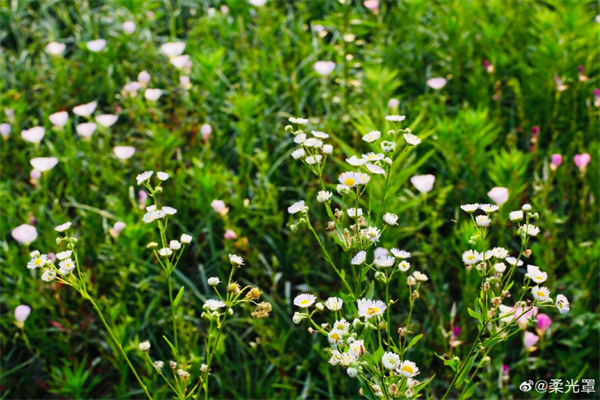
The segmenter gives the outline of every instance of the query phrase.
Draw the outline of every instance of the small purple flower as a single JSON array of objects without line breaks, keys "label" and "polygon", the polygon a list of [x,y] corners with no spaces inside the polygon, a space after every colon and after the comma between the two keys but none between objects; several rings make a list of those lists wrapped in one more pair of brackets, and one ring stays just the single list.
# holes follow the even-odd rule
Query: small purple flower
[{"label": "small purple flower", "polygon": [[490,66],[490,62],[488,60],[484,60],[482,64],[483,64],[484,68],[486,68],[486,69]]},{"label": "small purple flower", "polygon": [[455,340],[457,338],[461,331],[461,328],[457,326],[455,326],[453,327],[452,340]]},{"label": "small purple flower", "polygon": [[580,65],[577,67],[579,74],[583,74],[584,72],[584,67],[581,65]]},{"label": "small purple flower", "polygon": [[593,91],[593,94],[595,98],[600,98],[600,90],[599,88],[595,88]]},{"label": "small purple flower", "polygon": [[533,126],[532,129],[532,133],[533,137],[536,137],[539,133],[539,126]]},{"label": "small purple flower", "polygon": [[556,167],[560,166],[562,163],[563,159],[562,155],[558,154],[553,154],[551,157],[551,163]]},{"label": "small purple flower", "polygon": [[584,154],[579,154],[575,155],[574,160],[575,165],[582,171],[585,171],[587,166],[589,163],[591,158],[589,154],[587,153],[582,153]]},{"label": "small purple flower", "polygon": [[145,206],[148,196],[148,195],[145,190],[140,190],[138,193],[138,200],[140,207],[141,208],[143,208]]},{"label": "small purple flower", "polygon": [[50,252],[52,253],[48,253],[47,257],[49,257],[47,258],[53,262],[57,261],[56,260],[56,258],[55,253],[54,253]]},{"label": "small purple flower", "polygon": [[539,336],[538,336],[533,333],[526,331],[524,335],[524,345],[527,350],[531,351],[539,339]]},{"label": "small purple flower", "polygon": [[536,316],[537,321],[537,327],[544,332],[551,326],[552,322],[551,318],[547,315],[542,313],[541,313]]},{"label": "small purple flower", "polygon": [[509,366],[507,365],[503,365],[503,373],[504,375],[508,375],[509,370]]}]

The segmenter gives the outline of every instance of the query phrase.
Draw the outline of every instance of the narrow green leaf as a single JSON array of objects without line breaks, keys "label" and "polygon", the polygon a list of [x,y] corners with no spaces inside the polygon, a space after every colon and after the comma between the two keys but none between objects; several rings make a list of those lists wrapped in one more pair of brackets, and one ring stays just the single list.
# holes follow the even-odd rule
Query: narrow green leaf
[{"label": "narrow green leaf", "polygon": [[184,289],[186,287],[182,286],[179,291],[176,297],[173,302],[173,307],[176,308],[181,301],[183,295]]},{"label": "narrow green leaf", "polygon": [[408,344],[406,348],[406,350],[410,349],[411,348],[418,343],[421,338],[422,340],[423,334],[418,334],[420,335],[415,336]]}]

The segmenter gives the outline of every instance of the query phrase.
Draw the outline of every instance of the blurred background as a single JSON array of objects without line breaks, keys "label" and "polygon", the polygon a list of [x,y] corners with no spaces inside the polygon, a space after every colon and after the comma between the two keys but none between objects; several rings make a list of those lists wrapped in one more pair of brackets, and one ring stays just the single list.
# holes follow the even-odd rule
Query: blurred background
[{"label": "blurred background", "polygon": [[[359,398],[357,382],[327,363],[326,341],[293,324],[291,299],[307,290],[324,300],[342,288],[327,266],[313,237],[304,227],[291,233],[286,208],[296,200],[307,199],[316,230],[324,232],[328,217],[313,199],[320,187],[307,168],[289,157],[295,145],[284,129],[289,116],[310,117],[313,128],[330,134],[336,150],[325,171],[333,188],[347,156],[362,152],[361,135],[372,130],[387,131],[386,114],[406,114],[406,125],[423,140],[397,172],[388,208],[399,215],[399,229],[386,232],[379,245],[413,252],[412,264],[431,277],[413,316],[426,336],[409,354],[421,369],[420,379],[435,376],[427,394],[440,399],[453,375],[434,354],[465,355],[477,328],[465,309],[474,299],[479,277],[466,271],[460,257],[474,231],[459,204],[491,201],[487,194],[493,187],[507,187],[510,198],[498,214],[492,240],[514,251],[520,247],[514,228],[505,223],[509,212],[529,202],[540,215],[541,234],[535,240],[531,262],[549,271],[549,284],[571,300],[571,313],[563,317],[554,312],[549,329],[527,328],[540,337],[536,352],[525,352],[521,333],[490,352],[491,363],[483,368],[475,398],[542,398],[541,393],[521,393],[517,386],[526,379],[599,379],[599,200],[600,10],[597,1],[266,1],[58,1],[0,0],[0,123],[5,123],[1,144],[0,217],[1,397],[6,399],[77,398],[143,398],[143,393],[89,305],[73,289],[43,282],[26,265],[33,248],[46,253],[56,248],[54,227],[70,219],[78,233],[81,262],[90,276],[93,292],[149,386],[161,387],[155,398],[168,398],[169,390],[135,350],[140,339],[153,342],[153,357],[168,360],[168,350],[160,337],[171,329],[165,278],[145,246],[158,234],[141,220],[144,213],[134,176],[145,170],[163,170],[172,176],[164,185],[163,201],[179,210],[171,225],[172,237],[188,232],[195,238],[176,271],[176,289],[186,286],[180,343],[201,363],[205,326],[200,314],[204,298],[213,297],[205,279],[228,273],[227,253],[238,253],[247,260],[237,280],[256,283],[275,309],[268,320],[252,320],[250,311],[237,313],[226,333],[212,372],[211,398]],[[86,142],[74,130],[85,119],[72,114],[73,106],[98,101],[96,114],[119,114],[116,125],[99,128]],[[190,62],[178,70],[160,50],[161,44],[182,40]],[[434,174],[434,190],[422,197],[409,182],[411,175]],[[36,226],[38,236],[29,246],[19,243],[10,232],[24,223]],[[30,158],[58,157],[58,164],[40,177],[32,174]],[[136,94],[128,84],[145,80],[142,70],[151,76],[145,86],[163,90],[156,102],[144,100],[144,82]],[[45,137],[37,146],[22,139],[21,132],[36,126],[45,127]],[[14,309],[22,303],[32,308],[23,330],[15,325]],[[68,110],[70,118],[63,130],[53,129],[48,115]],[[113,146],[134,146],[135,154],[126,161],[115,156]],[[67,45],[61,56],[52,56],[46,45],[54,41]],[[94,52],[85,43],[99,39],[107,40],[103,50]],[[224,201],[229,211],[218,213],[210,204],[216,198]],[[396,296],[407,298],[405,283],[399,281]],[[407,310],[399,308],[393,318],[404,322]],[[343,259],[338,247],[330,246],[338,261]],[[127,225],[119,233],[114,230],[117,221]],[[587,164],[577,154],[591,155]]]}]

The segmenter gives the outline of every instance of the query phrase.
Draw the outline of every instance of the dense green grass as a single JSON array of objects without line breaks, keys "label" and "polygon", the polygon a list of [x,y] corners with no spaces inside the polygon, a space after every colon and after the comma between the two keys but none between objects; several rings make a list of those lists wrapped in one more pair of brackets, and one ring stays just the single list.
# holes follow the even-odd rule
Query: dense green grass
[{"label": "dense green grass", "polygon": [[[243,1],[86,2],[0,0],[0,122],[11,122],[13,131],[1,146],[1,290],[2,398],[140,398],[144,396],[89,304],[68,288],[47,284],[25,267],[31,248],[49,251],[55,247],[53,226],[70,219],[75,225],[94,292],[146,381],[161,383],[135,350],[140,339],[151,339],[155,357],[169,358],[160,338],[171,326],[164,280],[145,245],[156,238],[155,232],[141,221],[134,176],[147,168],[171,173],[163,197],[179,211],[174,221],[178,233],[187,232],[196,238],[177,269],[176,286],[186,286],[181,327],[189,353],[202,357],[204,322],[200,317],[203,300],[211,294],[205,278],[228,272],[227,253],[239,252],[247,261],[239,280],[258,284],[275,309],[268,320],[254,320],[239,312],[228,329],[212,375],[211,395],[216,398],[358,398],[358,384],[326,362],[325,341],[292,324],[292,298],[307,290],[324,299],[342,289],[307,230],[289,231],[287,208],[294,200],[314,198],[319,187],[306,168],[288,156],[295,145],[284,131],[288,116],[310,117],[315,127],[332,135],[336,150],[326,172],[332,186],[352,148],[366,150],[359,137],[372,129],[387,131],[388,100],[398,98],[409,127],[424,141],[404,162],[394,181],[389,208],[400,215],[400,228],[383,236],[381,247],[398,246],[414,253],[413,263],[432,277],[413,316],[426,336],[409,354],[421,367],[422,378],[436,375],[427,394],[441,397],[453,376],[434,353],[466,354],[468,345],[450,349],[445,332],[460,326],[459,340],[469,343],[477,327],[465,308],[474,300],[478,277],[466,272],[460,258],[473,232],[459,204],[488,201],[487,192],[494,186],[507,187],[512,195],[500,213],[505,220],[508,212],[527,202],[539,210],[542,233],[532,248],[534,264],[546,267],[552,284],[572,300],[569,316],[550,315],[554,321],[539,350],[526,356],[519,334],[490,353],[492,363],[481,370],[477,398],[542,396],[536,393],[522,394],[517,387],[523,380],[599,378],[599,304],[599,107],[594,104],[593,89],[599,86],[599,7],[594,1],[383,1],[376,16],[358,2],[343,5],[336,1],[274,2],[258,9]],[[121,114],[118,123],[83,142],[74,132],[73,106],[98,100],[101,112]],[[182,39],[193,62],[190,91],[179,89],[179,73],[159,50],[161,43]],[[150,86],[166,91],[154,106],[119,92],[144,69],[152,75]],[[29,183],[30,157],[57,156],[61,162],[35,185]],[[10,230],[35,218],[39,238],[28,248],[13,240]],[[409,183],[411,175],[436,174],[435,188],[424,201]],[[21,303],[33,308],[25,326],[30,348],[14,322],[13,309]],[[65,134],[53,131],[47,115],[65,109],[72,115]],[[21,139],[20,130],[45,125],[47,133],[39,148]],[[493,237],[515,251],[518,247],[512,227],[499,223]],[[134,145],[138,150],[128,162],[117,161],[111,150],[114,145]],[[312,70],[315,60],[336,61],[336,71],[325,79]],[[68,44],[64,58],[51,58],[43,49],[52,40]],[[314,226],[323,232],[328,220],[324,210],[311,200]],[[109,41],[104,53],[89,53],[84,42],[101,37]],[[592,160],[583,175],[572,162],[577,153],[591,153]],[[510,366],[508,391],[498,391],[500,365]],[[222,198],[231,209],[225,218],[213,212],[209,203]],[[437,92],[426,86],[427,78],[445,76],[448,84]],[[554,172],[548,167],[552,153],[563,154],[563,164]],[[116,240],[108,232],[116,220],[128,224]],[[120,25],[127,20],[136,21],[137,30],[128,37]],[[206,122],[214,128],[211,137],[204,141],[199,127]],[[234,229],[239,239],[223,240],[225,229]],[[311,27],[320,24],[329,32],[323,39]],[[403,322],[407,311],[398,307],[393,318]],[[557,92],[556,75],[569,88]],[[532,126],[540,127],[536,142],[532,141]],[[589,80],[577,79],[580,64]],[[155,398],[170,396],[165,385]],[[490,74],[483,65],[485,59],[495,67]],[[4,115],[7,109],[15,110],[12,122]],[[226,16],[218,8],[225,3],[230,9]],[[343,41],[347,33],[355,34],[354,41]],[[337,261],[343,254],[333,248]]]}]

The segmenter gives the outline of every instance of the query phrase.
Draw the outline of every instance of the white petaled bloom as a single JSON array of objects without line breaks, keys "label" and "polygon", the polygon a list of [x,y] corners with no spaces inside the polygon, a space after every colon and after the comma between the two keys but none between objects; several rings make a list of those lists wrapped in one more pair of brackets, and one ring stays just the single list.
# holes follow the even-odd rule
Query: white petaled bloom
[{"label": "white petaled bloom", "polygon": [[445,78],[441,77],[435,77],[428,80],[427,81],[427,85],[433,89],[438,90],[442,88],[446,85],[447,81]]},{"label": "white petaled bloom", "polygon": [[161,370],[164,366],[164,362],[159,360],[158,360],[153,363],[154,366],[157,370]]},{"label": "white petaled bloom", "polygon": [[305,206],[305,202],[303,200],[294,203],[288,208],[288,212],[291,214],[295,214],[299,212],[307,212],[309,207]]},{"label": "white petaled bloom", "polygon": [[400,364],[400,358],[398,354],[391,352],[385,352],[382,357],[382,362],[384,367],[390,370],[394,370],[398,368]]},{"label": "white petaled bloom", "polygon": [[506,266],[504,263],[500,262],[501,263],[496,263],[493,267],[496,273],[501,273],[505,272],[506,268]]},{"label": "white petaled bloom", "polygon": [[305,164],[312,165],[318,163],[320,163],[322,159],[322,155],[316,155],[314,156],[310,156],[306,157],[304,161],[307,163]]},{"label": "white petaled bloom", "polygon": [[375,300],[359,299],[357,302],[358,309],[358,313],[359,317],[365,317],[367,320],[374,316],[383,315],[387,307],[383,301],[379,300]]},{"label": "white petaled bloom", "polygon": [[359,209],[353,208],[349,208],[347,211],[348,216],[354,218],[355,218],[363,216],[363,212],[362,208],[357,208]]},{"label": "white petaled bloom", "polygon": [[177,372],[177,373],[181,378],[185,380],[189,379],[190,375],[188,372],[182,369],[178,369]]},{"label": "white petaled bloom", "polygon": [[221,300],[209,299],[208,301],[207,299],[203,307],[208,309],[211,311],[217,311],[217,310],[226,306],[226,304],[222,301]]},{"label": "white petaled bloom", "polygon": [[472,213],[479,209],[480,204],[474,203],[476,204],[469,204],[461,205],[460,208],[464,211],[468,213]]},{"label": "white petaled bloom", "polygon": [[433,187],[435,180],[435,176],[431,174],[421,175],[411,177],[410,180],[417,190],[422,193],[427,193],[431,191]]},{"label": "white petaled bloom", "polygon": [[300,148],[298,148],[291,153],[292,157],[292,158],[297,159],[301,158],[305,156],[305,152],[304,149]]},{"label": "white petaled bloom", "polygon": [[60,252],[55,255],[58,260],[63,260],[68,258],[72,255],[72,251],[70,250],[66,250],[61,252]]},{"label": "white petaled bloom", "polygon": [[384,159],[385,157],[385,155],[381,153],[377,153],[369,152],[370,153],[363,154],[361,158],[365,160],[365,162],[380,161]]},{"label": "white petaled bloom", "polygon": [[208,365],[204,363],[202,363],[200,369],[201,373],[206,373],[208,369]]},{"label": "white petaled bloom", "polygon": [[386,120],[392,122],[401,122],[405,120],[407,118],[403,115],[389,115],[385,117]]},{"label": "white petaled bloom", "polygon": [[366,260],[366,251],[363,250],[359,252],[352,258],[351,263],[351,264],[355,265],[359,265],[363,264]]},{"label": "white petaled bloom", "polygon": [[307,138],[302,144],[307,147],[312,148],[321,148],[323,145],[323,141],[319,139],[315,138]]},{"label": "white petaled bloom", "polygon": [[31,166],[36,170],[40,172],[46,172],[50,170],[56,166],[59,162],[58,158],[54,157],[38,157],[30,160]]},{"label": "white petaled bloom", "polygon": [[36,228],[34,226],[27,224],[23,224],[11,230],[11,236],[17,241],[23,244],[28,245],[37,239],[38,235]]},{"label": "white petaled bloom", "polygon": [[397,225],[398,216],[396,214],[390,213],[386,213],[385,215],[384,213],[383,220],[384,222],[389,225]]},{"label": "white petaled bloom", "polygon": [[151,78],[151,75],[146,71],[144,70],[139,73],[137,78],[139,83],[141,84],[145,84],[149,82]]},{"label": "white petaled bloom", "polygon": [[413,277],[418,281],[424,282],[429,280],[427,279],[429,279],[426,274],[424,274],[419,271],[415,271],[413,274]]},{"label": "white petaled bloom", "polygon": [[540,284],[546,281],[548,276],[546,272],[541,271],[537,266],[530,265],[529,264],[527,268],[527,272],[526,276],[536,283]]},{"label": "white petaled bloom", "polygon": [[61,127],[65,126],[68,121],[69,117],[69,116],[68,112],[64,111],[51,114],[48,117],[53,126],[60,127]]},{"label": "white petaled bloom", "polygon": [[416,146],[422,142],[417,136],[413,134],[408,133],[403,135],[404,141],[408,144],[414,146]]},{"label": "white petaled bloom", "polygon": [[28,269],[34,269],[42,267],[45,265],[48,259],[46,255],[44,254],[38,254],[34,256],[32,256],[32,257],[28,263],[27,266]]},{"label": "white petaled bloom", "polygon": [[419,373],[419,369],[414,362],[408,361],[410,360],[404,360],[400,365],[397,370],[398,373],[405,377],[410,378],[415,376]]},{"label": "white petaled bloom", "polygon": [[394,265],[395,261],[395,257],[387,255],[383,255],[374,259],[374,264],[378,267],[390,267]]},{"label": "white petaled bloom", "polygon": [[83,123],[76,126],[76,130],[79,136],[85,139],[88,139],[93,135],[97,128],[97,125],[94,123]]},{"label": "white petaled bloom", "polygon": [[476,216],[476,224],[481,227],[488,227],[491,223],[491,222],[490,218],[486,215],[478,215],[480,216]]},{"label": "white petaled bloom", "polygon": [[129,82],[123,86],[123,87],[122,91],[131,96],[136,96],[138,90],[140,90],[142,86],[139,82]]},{"label": "white petaled bloom", "polygon": [[103,50],[106,46],[107,42],[103,39],[96,39],[98,40],[87,41],[86,46],[90,51],[95,52],[99,52]]},{"label": "white petaled bloom", "polygon": [[357,359],[363,355],[366,351],[363,340],[356,340],[351,343],[350,344],[348,351],[349,354],[357,358]]},{"label": "white petaled bloom", "polygon": [[351,165],[356,167],[361,166],[362,166],[367,160],[360,158],[360,159],[354,155],[348,159],[346,159],[346,162]]},{"label": "white petaled bloom", "polygon": [[3,123],[1,124],[0,125],[0,134],[3,138],[7,138],[9,136],[12,129],[11,125],[7,123]]},{"label": "white petaled bloom", "polygon": [[311,294],[301,294],[297,296],[296,296],[293,302],[294,304],[295,305],[301,308],[307,308],[314,304],[316,300],[316,296],[315,296]]},{"label": "white petaled bloom", "polygon": [[151,101],[155,101],[159,99],[162,95],[162,90],[160,89],[155,89],[149,88],[144,91],[144,96],[147,100]]},{"label": "white petaled bloom", "polygon": [[329,144],[325,144],[322,146],[322,150],[324,154],[331,155],[333,152],[333,146]]},{"label": "white petaled bloom", "polygon": [[122,160],[126,160],[132,157],[136,150],[134,147],[130,146],[116,146],[113,148],[113,152],[118,159]]},{"label": "white petaled bloom", "polygon": [[550,291],[547,287],[541,286],[536,286],[532,288],[532,292],[534,299],[540,302],[544,302],[550,300]]},{"label": "white petaled bloom", "polygon": [[490,214],[500,209],[499,208],[497,205],[485,204],[481,204],[479,208],[487,214]]},{"label": "white petaled bloom", "polygon": [[304,125],[308,124],[309,120],[307,119],[302,118],[298,118],[290,117],[289,120],[290,122],[302,125]]},{"label": "white petaled bloom", "polygon": [[[348,353],[343,353],[342,356],[340,363],[343,367],[348,367],[356,363],[357,361],[356,357],[355,357]],[[353,371],[356,368],[352,368]]]},{"label": "white petaled bloom", "polygon": [[385,170],[377,165],[376,164],[368,163],[364,165],[369,171],[370,172],[374,174],[385,174]]},{"label": "white petaled bloom", "polygon": [[147,351],[150,349],[151,345],[149,341],[146,341],[139,343],[139,350],[146,352]]},{"label": "white petaled bloom", "polygon": [[128,35],[132,34],[135,31],[136,25],[133,21],[125,21],[122,25],[123,31]]},{"label": "white petaled bloom", "polygon": [[84,117],[89,116],[95,112],[97,106],[97,102],[94,102],[96,101],[88,103],[79,105],[74,107],[72,110],[74,114]]},{"label": "white petaled bloom", "polygon": [[180,237],[180,242],[184,244],[190,244],[192,240],[192,236],[187,234],[182,234],[181,239]]},{"label": "white petaled bloom", "polygon": [[173,253],[173,251],[169,248],[163,248],[159,250],[159,255],[163,257],[167,257],[172,255]]},{"label": "white petaled bloom", "polygon": [[68,258],[59,263],[59,265],[60,269],[68,272],[71,271],[76,268],[76,266],[72,259]]},{"label": "white petaled bloom", "polygon": [[313,131],[315,130],[311,131],[311,134],[316,137],[320,139],[325,139],[329,138],[329,135],[324,132],[318,131]]},{"label": "white petaled bloom", "polygon": [[501,247],[496,247],[492,249],[493,256],[499,259],[503,259],[507,257],[509,253],[510,252],[506,249]]},{"label": "white petaled bloom", "polygon": [[50,282],[54,280],[55,280],[57,275],[55,270],[52,270],[48,269],[43,272],[41,279],[46,282]]},{"label": "white petaled bloom", "polygon": [[55,230],[59,232],[63,232],[69,229],[72,224],[71,222],[67,222],[65,223],[64,223],[55,227]]},{"label": "white petaled bloom", "polygon": [[110,127],[114,125],[118,120],[119,117],[117,115],[107,114],[101,114],[103,115],[96,116],[95,119],[97,123],[104,127]]},{"label": "white petaled bloom", "polygon": [[157,172],[157,178],[162,181],[165,181],[169,179],[169,174],[164,172]]},{"label": "white petaled bloom", "polygon": [[540,230],[539,228],[533,225],[529,224],[523,226],[525,232],[530,236],[536,236],[539,234]]},{"label": "white petaled bloom", "polygon": [[342,299],[337,297],[329,297],[325,302],[325,307],[326,307],[331,311],[338,311],[342,309],[343,303],[344,303]]},{"label": "white petaled bloom", "polygon": [[171,369],[175,369],[177,367],[177,363],[173,361],[171,361],[170,360],[169,365]]},{"label": "white petaled bloom", "polygon": [[217,277],[212,277],[208,279],[207,282],[209,286],[216,286],[220,283],[220,279]]},{"label": "white petaled bloom", "polygon": [[298,134],[298,135],[294,137],[294,142],[298,144],[303,144],[306,140],[306,134],[302,133],[303,134]]},{"label": "white petaled bloom", "polygon": [[164,211],[162,210],[152,210],[148,212],[143,216],[143,222],[147,223],[151,223],[155,220],[164,218],[166,215]]},{"label": "white petaled bloom", "polygon": [[411,257],[411,253],[403,250],[400,250],[396,248],[392,248],[391,251],[392,254],[397,258],[405,259]]},{"label": "white petaled bloom", "polygon": [[154,172],[152,171],[146,171],[142,173],[138,175],[137,175],[136,179],[137,181],[137,185],[139,185],[144,182],[150,179],[152,176]]},{"label": "white petaled bloom", "polygon": [[189,55],[181,55],[179,56],[175,56],[170,58],[169,60],[172,65],[176,68],[179,69],[183,69],[188,63],[190,59]]},{"label": "white petaled bloom", "polygon": [[322,76],[327,76],[331,74],[334,70],[336,66],[335,62],[329,61],[319,61],[315,62],[314,67],[315,71]]},{"label": "white petaled bloom", "polygon": [[169,248],[172,250],[177,250],[181,249],[182,245],[179,241],[175,240],[171,240],[169,244]]},{"label": "white petaled bloom", "polygon": [[229,254],[229,259],[230,263],[240,266],[244,264],[244,260],[241,256],[233,254]]},{"label": "white petaled bloom", "polygon": [[481,261],[482,259],[481,254],[474,250],[467,250],[469,251],[465,251],[462,255],[462,259],[465,265],[474,265]]},{"label": "white petaled bloom", "polygon": [[371,131],[363,136],[362,139],[366,142],[371,143],[377,140],[381,137],[381,132],[377,131]]},{"label": "white petaled bloom", "polygon": [[559,294],[556,298],[556,303],[555,303],[557,308],[562,315],[567,314],[570,310],[570,305],[568,300],[565,295]]},{"label": "white petaled bloom", "polygon": [[64,52],[67,46],[63,43],[53,42],[51,42],[46,45],[46,51],[50,54],[54,56],[61,56]]},{"label": "white petaled bloom", "polygon": [[169,42],[167,43],[166,43],[161,46],[161,50],[166,56],[171,57],[179,56],[180,55],[184,52],[186,45],[184,42]]},{"label": "white petaled bloom", "polygon": [[509,192],[507,188],[503,187],[494,187],[488,192],[488,196],[499,206],[501,206],[508,201],[509,196]]},{"label": "white petaled bloom", "polygon": [[318,192],[317,197],[317,201],[321,203],[322,203],[326,202],[330,200],[332,196],[332,192],[322,190]]},{"label": "white petaled bloom", "polygon": [[531,211],[532,207],[530,204],[525,204],[522,206],[522,210],[525,211]]},{"label": "white petaled bloom", "polygon": [[345,172],[339,175],[339,182],[343,185],[349,188],[352,188],[362,183],[362,178],[360,174],[355,172]]},{"label": "white petaled bloom", "polygon": [[333,350],[331,354],[331,356],[328,362],[330,363],[328,364],[335,366],[339,364],[341,360],[342,356],[342,352],[341,354],[338,350]]},{"label": "white petaled bloom", "polygon": [[523,261],[519,260],[516,259],[518,258],[512,257],[506,257],[505,260],[510,264],[514,266],[514,265],[521,266],[523,265]]},{"label": "white petaled bloom", "polygon": [[335,323],[333,325],[333,329],[336,330],[343,331],[341,332],[347,333],[349,332],[350,322],[349,322],[343,318],[342,319],[335,321]]},{"label": "white petaled bloom", "polygon": [[523,220],[524,216],[524,214],[522,210],[518,210],[509,213],[509,218],[511,221],[515,221],[515,222]]},{"label": "white petaled bloom", "polygon": [[361,235],[368,240],[373,243],[377,243],[379,240],[381,236],[381,231],[376,227],[368,227],[368,228],[361,231]]},{"label": "white petaled bloom", "polygon": [[400,271],[405,272],[409,270],[411,266],[411,265],[408,261],[404,260],[398,264],[398,267]]},{"label": "white petaled bloom", "polygon": [[351,189],[348,187],[342,184],[338,184],[336,187],[336,192],[337,190],[338,194],[343,195],[350,193]]},{"label": "white petaled bloom", "polygon": [[342,342],[343,342],[343,336],[344,332],[334,329],[329,332],[328,336],[328,340],[331,345],[336,345]]},{"label": "white petaled bloom", "polygon": [[44,137],[45,133],[45,129],[44,128],[40,126],[35,126],[37,127],[29,128],[31,129],[21,131],[21,136],[25,141],[36,144],[41,142],[41,141]]}]

